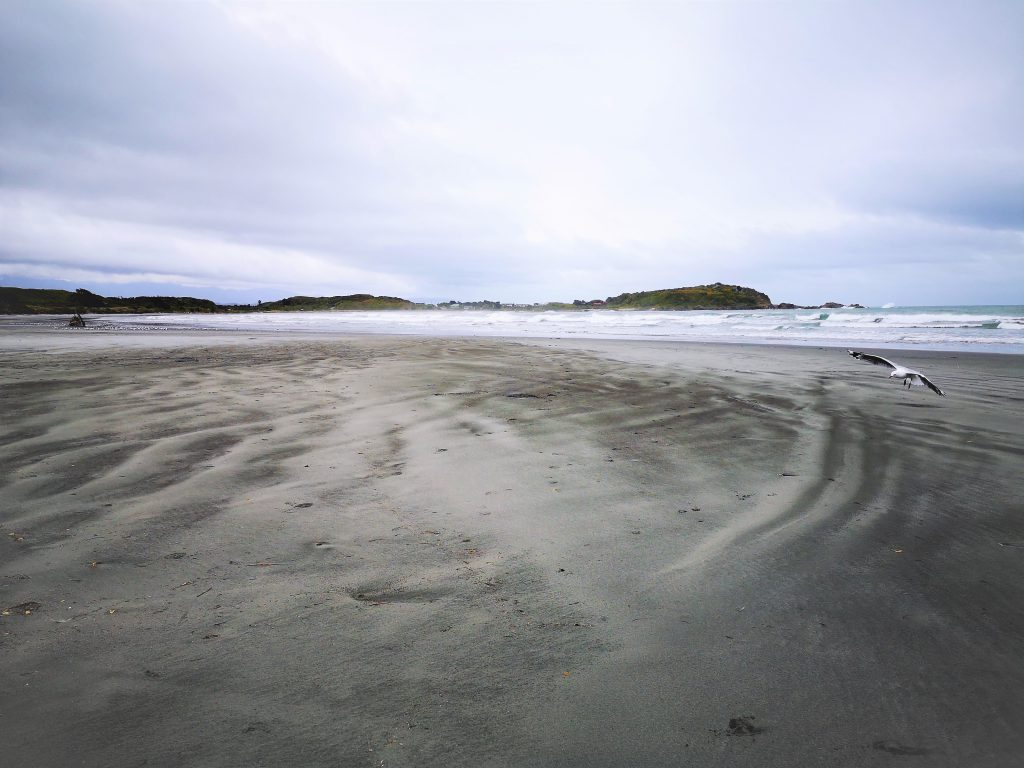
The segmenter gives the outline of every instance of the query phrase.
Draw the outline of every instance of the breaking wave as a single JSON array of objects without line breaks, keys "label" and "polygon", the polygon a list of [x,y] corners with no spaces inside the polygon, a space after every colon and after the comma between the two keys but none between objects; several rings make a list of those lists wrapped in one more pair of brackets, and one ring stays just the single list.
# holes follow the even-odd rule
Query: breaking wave
[{"label": "breaking wave", "polygon": [[831,346],[922,346],[951,349],[974,348],[1024,353],[1024,306],[1001,307],[922,307],[816,310],[677,311],[515,311],[443,310],[238,313],[223,315],[143,315],[94,318],[96,325],[223,329],[462,336],[613,338],[804,344]]}]

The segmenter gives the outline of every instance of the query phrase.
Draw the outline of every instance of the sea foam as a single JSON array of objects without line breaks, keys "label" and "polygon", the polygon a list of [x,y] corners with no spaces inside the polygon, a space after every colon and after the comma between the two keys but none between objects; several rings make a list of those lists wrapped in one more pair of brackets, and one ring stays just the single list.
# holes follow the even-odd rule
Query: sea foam
[{"label": "sea foam", "polygon": [[952,307],[844,308],[825,311],[803,310],[693,311],[537,311],[423,310],[235,313],[212,315],[190,314],[95,317],[91,324],[160,328],[198,328],[215,330],[280,331],[543,338],[644,339],[768,343],[832,346],[921,347],[936,349],[969,349],[1024,353],[1024,306],[974,307]]}]

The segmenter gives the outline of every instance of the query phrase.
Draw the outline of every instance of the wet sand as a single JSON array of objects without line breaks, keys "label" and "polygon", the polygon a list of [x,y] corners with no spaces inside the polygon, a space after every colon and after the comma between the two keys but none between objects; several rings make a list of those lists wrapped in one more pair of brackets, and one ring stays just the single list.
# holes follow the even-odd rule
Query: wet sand
[{"label": "wet sand", "polygon": [[907,390],[841,350],[662,343],[55,331],[0,327],[0,623],[0,763],[22,766],[887,766],[1012,766],[1024,763],[1024,385],[1022,357],[918,352],[889,354],[927,372],[949,395]]}]

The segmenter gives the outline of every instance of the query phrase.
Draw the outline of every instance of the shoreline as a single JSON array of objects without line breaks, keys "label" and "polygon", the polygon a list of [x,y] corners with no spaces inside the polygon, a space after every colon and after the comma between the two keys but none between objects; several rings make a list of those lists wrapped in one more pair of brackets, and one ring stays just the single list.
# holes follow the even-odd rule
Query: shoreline
[{"label": "shoreline", "polygon": [[7,415],[0,448],[6,503],[0,521],[0,610],[39,604],[0,618],[0,673],[19,684],[0,690],[7,756],[22,765],[182,764],[659,766],[886,765],[921,755],[929,766],[1004,766],[1024,754],[1024,672],[1019,665],[1024,627],[1024,534],[1017,476],[1024,438],[1019,408],[1024,356],[904,352],[949,394],[902,390],[881,371],[832,348],[678,342],[252,333],[140,333],[22,332],[0,325],[0,404]]},{"label": "shoreline", "polygon": [[[596,349],[605,344],[668,345],[691,345],[729,348],[733,347],[834,350],[856,349],[884,353],[939,353],[972,356],[1024,356],[1024,349],[1007,344],[1002,348],[996,344],[988,345],[968,342],[941,344],[886,343],[877,341],[854,342],[760,340],[740,337],[734,340],[659,338],[636,336],[528,336],[471,334],[467,333],[433,334],[417,332],[392,332],[304,328],[286,329],[213,328],[134,325],[118,326],[92,326],[81,330],[51,323],[56,320],[63,320],[66,316],[21,315],[17,316],[0,316],[0,353],[6,348],[26,348],[37,342],[24,337],[28,335],[47,335],[57,345],[52,348],[63,350],[80,348],[69,341],[108,339],[113,347],[122,344],[137,345],[139,336],[170,342],[206,341],[221,344],[235,343],[242,336],[267,340],[339,339],[369,337],[390,338],[436,338],[501,341],[510,343],[541,344],[552,342],[562,346],[583,349]],[[12,318],[35,322],[14,323],[8,321]]]}]

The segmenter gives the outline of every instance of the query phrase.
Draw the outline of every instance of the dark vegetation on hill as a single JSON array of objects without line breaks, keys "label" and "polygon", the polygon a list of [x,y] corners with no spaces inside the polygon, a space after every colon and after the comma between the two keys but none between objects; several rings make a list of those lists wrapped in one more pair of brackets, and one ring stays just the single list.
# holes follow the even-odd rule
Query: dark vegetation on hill
[{"label": "dark vegetation on hill", "polygon": [[80,288],[73,292],[55,289],[28,289],[8,287],[0,287],[0,314],[70,314],[78,312],[96,314],[115,314],[181,312],[211,313],[222,311],[213,301],[188,297],[145,296],[125,298],[117,297],[104,297]]},{"label": "dark vegetation on hill", "polygon": [[144,296],[136,297],[105,297],[80,288],[73,292],[59,289],[29,289],[0,286],[0,314],[139,314],[162,313],[214,313],[264,311],[297,311],[363,309],[407,309],[420,306],[401,298],[359,294],[329,297],[311,297],[297,296],[255,305],[219,305],[210,300],[187,297]]},{"label": "dark vegetation on hill", "polygon": [[605,306],[614,309],[658,309],[675,310],[698,309],[770,309],[773,305],[768,296],[751,288],[717,283],[708,285],[620,294],[605,301]]},{"label": "dark vegetation on hill", "polygon": [[571,303],[551,302],[544,304],[505,304],[495,301],[449,301],[435,305],[415,303],[403,298],[365,294],[323,297],[296,296],[254,305],[219,305],[210,300],[187,297],[146,296],[134,297],[105,297],[80,288],[73,292],[55,289],[33,289],[0,287],[0,314],[47,314],[216,313],[368,310],[451,309],[501,309],[530,311],[588,309],[658,310],[737,309],[794,309],[831,308],[845,306],[835,302],[812,306],[773,304],[768,296],[751,288],[715,283],[715,284],[621,294],[607,299],[577,300]]},{"label": "dark vegetation on hill", "polygon": [[374,296],[367,294],[353,294],[344,296],[319,297],[295,296],[272,302],[265,302],[258,305],[255,309],[259,311],[304,311],[410,309],[421,306],[402,298],[383,296]]}]

